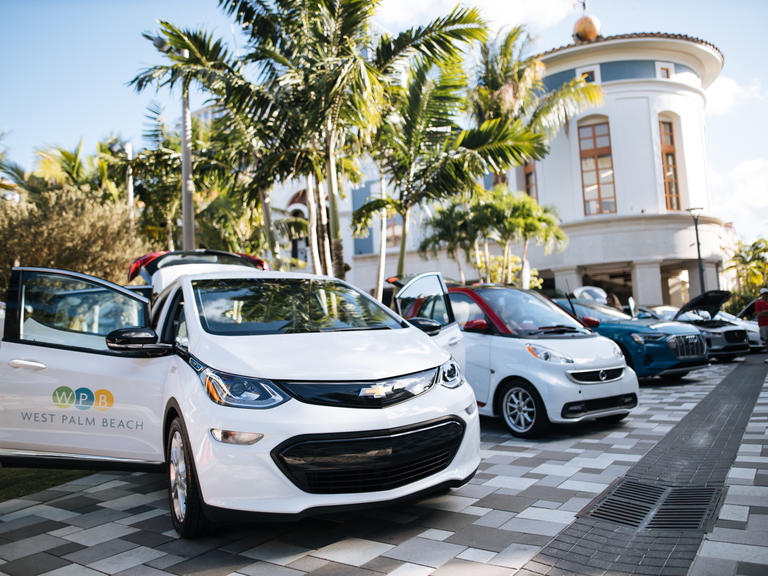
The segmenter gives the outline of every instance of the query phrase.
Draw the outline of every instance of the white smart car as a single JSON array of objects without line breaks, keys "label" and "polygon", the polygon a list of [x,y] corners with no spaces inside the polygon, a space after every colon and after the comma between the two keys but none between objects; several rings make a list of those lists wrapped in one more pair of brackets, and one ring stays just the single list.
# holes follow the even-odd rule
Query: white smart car
[{"label": "white smart car", "polygon": [[284,515],[301,515],[335,507],[383,503],[466,483],[479,466],[479,425],[475,398],[455,361],[427,335],[350,285],[331,278],[245,269],[180,276],[150,302],[144,296],[104,280],[72,272],[39,268],[16,268],[12,271],[0,357],[0,462],[97,466],[166,469],[169,477],[169,499],[174,527],[185,537],[202,533],[207,521],[238,512]]}]

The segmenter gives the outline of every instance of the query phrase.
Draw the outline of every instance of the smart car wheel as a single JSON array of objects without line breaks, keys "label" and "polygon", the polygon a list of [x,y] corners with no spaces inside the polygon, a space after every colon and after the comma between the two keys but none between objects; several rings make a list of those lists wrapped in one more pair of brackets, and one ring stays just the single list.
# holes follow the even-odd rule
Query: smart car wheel
[{"label": "smart car wheel", "polygon": [[507,427],[513,435],[527,438],[539,436],[544,433],[549,426],[549,422],[544,405],[539,395],[531,385],[523,382],[511,382],[504,385],[499,398],[499,411]]},{"label": "smart car wheel", "polygon": [[173,525],[176,531],[183,537],[191,538],[203,535],[206,528],[206,524],[202,509],[202,504],[187,439],[179,419],[175,417],[170,427],[167,442],[167,452],[169,491],[169,503]]}]

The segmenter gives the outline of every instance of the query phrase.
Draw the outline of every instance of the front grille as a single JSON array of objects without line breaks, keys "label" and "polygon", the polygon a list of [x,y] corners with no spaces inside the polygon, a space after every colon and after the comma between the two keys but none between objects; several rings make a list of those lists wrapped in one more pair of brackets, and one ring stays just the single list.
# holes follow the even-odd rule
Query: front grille
[{"label": "front grille", "polygon": [[373,432],[357,435],[344,434],[324,435],[312,435],[290,439],[274,449],[272,455],[273,460],[292,482],[305,492],[323,494],[357,493],[389,490],[409,484],[437,473],[448,467],[458,450],[464,435],[465,424],[457,418],[450,418],[425,425]]},{"label": "front grille", "polygon": [[746,341],[746,330],[729,330],[724,333],[725,340],[730,343],[740,343]]},{"label": "front grille", "polygon": [[623,376],[624,368],[622,367],[599,370],[595,370],[576,372],[569,372],[569,376],[574,380],[578,382],[587,384],[608,382],[619,379]]},{"label": "front grille", "polygon": [[572,418],[581,416],[587,414],[617,408],[623,408],[630,409],[637,406],[637,398],[636,394],[632,393],[608,397],[567,403],[563,407],[560,415],[564,418]]},{"label": "front grille", "polygon": [[698,335],[679,335],[670,339],[670,343],[678,358],[685,358],[702,356],[706,354],[706,345],[702,336]]}]

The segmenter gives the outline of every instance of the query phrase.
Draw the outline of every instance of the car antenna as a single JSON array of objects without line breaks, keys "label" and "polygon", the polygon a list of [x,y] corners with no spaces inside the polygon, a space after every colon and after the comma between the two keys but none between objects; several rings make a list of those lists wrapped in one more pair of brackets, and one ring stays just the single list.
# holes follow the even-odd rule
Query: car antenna
[{"label": "car antenna", "polygon": [[571,297],[571,293],[568,280],[566,279],[565,278],[566,288],[567,288],[566,297],[568,301],[574,317],[578,319],[578,316],[575,310],[575,308]]}]

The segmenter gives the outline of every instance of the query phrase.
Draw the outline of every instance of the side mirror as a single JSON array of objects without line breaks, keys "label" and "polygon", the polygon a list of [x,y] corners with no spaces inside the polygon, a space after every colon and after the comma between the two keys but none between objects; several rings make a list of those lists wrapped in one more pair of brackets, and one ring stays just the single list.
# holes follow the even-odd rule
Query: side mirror
[{"label": "side mirror", "polygon": [[415,316],[417,317],[408,318],[408,322],[428,335],[433,336],[439,333],[441,329],[441,325],[437,321],[424,317]]},{"label": "side mirror", "polygon": [[161,355],[169,353],[173,350],[173,345],[157,342],[158,337],[153,329],[145,327],[130,327],[114,330],[108,334],[105,339],[109,349],[118,352],[142,352],[148,355]]},{"label": "side mirror", "polygon": [[485,319],[474,319],[470,320],[464,324],[463,329],[466,332],[487,333],[489,330],[489,325]]},{"label": "side mirror", "polygon": [[588,328],[592,329],[596,328],[600,325],[600,321],[594,317],[588,316],[583,316],[581,319],[582,324]]}]

